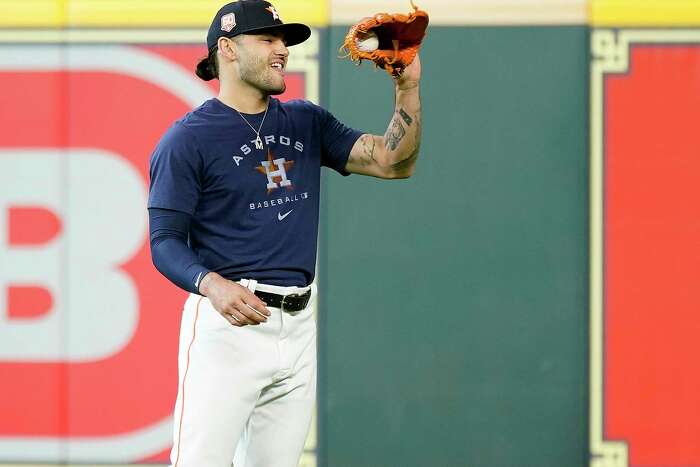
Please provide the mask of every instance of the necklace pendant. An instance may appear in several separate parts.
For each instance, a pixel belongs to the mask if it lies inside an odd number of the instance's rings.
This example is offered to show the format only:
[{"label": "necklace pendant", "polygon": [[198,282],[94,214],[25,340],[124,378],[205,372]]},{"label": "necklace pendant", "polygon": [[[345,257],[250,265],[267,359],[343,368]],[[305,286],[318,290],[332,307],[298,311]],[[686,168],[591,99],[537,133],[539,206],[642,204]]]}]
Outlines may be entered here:
[{"label": "necklace pendant", "polygon": [[255,141],[255,145],[256,149],[263,149],[263,143],[261,138],[259,137],[261,136],[257,136],[256,140]]}]

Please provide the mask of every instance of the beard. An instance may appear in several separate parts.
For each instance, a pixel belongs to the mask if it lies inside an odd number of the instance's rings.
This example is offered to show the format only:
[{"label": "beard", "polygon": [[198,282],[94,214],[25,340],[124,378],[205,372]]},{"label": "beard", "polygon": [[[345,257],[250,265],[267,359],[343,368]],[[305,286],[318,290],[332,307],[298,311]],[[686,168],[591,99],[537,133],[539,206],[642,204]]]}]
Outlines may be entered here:
[{"label": "beard", "polygon": [[242,54],[239,58],[239,76],[242,81],[258,89],[262,92],[268,95],[275,95],[282,94],[286,89],[286,84],[282,75],[271,68],[268,60],[258,56],[253,56],[246,54]]}]

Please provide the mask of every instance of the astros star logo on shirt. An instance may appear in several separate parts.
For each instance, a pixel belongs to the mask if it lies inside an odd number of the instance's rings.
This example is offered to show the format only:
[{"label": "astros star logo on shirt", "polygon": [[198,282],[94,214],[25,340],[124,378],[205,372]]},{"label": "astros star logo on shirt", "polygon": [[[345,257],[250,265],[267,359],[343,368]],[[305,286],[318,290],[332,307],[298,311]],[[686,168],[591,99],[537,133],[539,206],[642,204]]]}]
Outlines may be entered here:
[{"label": "astros star logo on shirt", "polygon": [[287,171],[291,169],[294,164],[293,160],[288,161],[284,158],[280,158],[274,159],[270,149],[268,148],[267,160],[261,162],[260,166],[254,167],[257,171],[267,176],[267,191],[268,195],[275,189],[285,187],[288,189],[293,190],[292,181],[287,176]]}]

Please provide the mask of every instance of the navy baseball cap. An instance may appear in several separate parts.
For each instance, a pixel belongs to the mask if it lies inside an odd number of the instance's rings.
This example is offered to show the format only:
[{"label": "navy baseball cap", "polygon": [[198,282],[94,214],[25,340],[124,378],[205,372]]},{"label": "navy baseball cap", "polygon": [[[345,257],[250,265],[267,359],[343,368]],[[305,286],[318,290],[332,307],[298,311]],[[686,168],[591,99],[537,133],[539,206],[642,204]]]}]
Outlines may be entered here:
[{"label": "navy baseball cap", "polygon": [[299,23],[283,23],[277,11],[272,4],[264,0],[239,0],[223,6],[216,14],[209,29],[207,37],[207,46],[209,51],[216,47],[219,37],[226,37],[232,38],[240,34],[273,31],[277,31],[283,34],[287,46],[292,46],[304,42],[310,37],[311,29],[306,25]]},{"label": "navy baseball cap", "polygon": [[197,64],[196,75],[207,82],[215,77],[210,59],[220,37],[226,37],[231,38],[241,34],[251,34],[267,32],[278,32],[282,33],[287,46],[297,45],[307,40],[311,34],[311,30],[307,25],[299,23],[283,23],[277,11],[272,4],[264,0],[239,0],[223,6],[216,14],[209,29],[207,36],[208,55]]}]

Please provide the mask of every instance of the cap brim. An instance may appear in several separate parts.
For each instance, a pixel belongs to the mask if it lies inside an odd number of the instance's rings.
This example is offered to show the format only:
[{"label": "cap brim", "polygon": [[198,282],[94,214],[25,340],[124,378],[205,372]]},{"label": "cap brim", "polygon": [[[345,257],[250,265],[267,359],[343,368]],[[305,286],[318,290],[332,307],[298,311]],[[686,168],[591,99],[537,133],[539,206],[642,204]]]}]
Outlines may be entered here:
[{"label": "cap brim", "polygon": [[297,45],[307,40],[311,34],[311,30],[307,25],[299,23],[288,23],[279,25],[250,29],[242,32],[239,34],[250,34],[261,33],[269,31],[278,31],[282,33],[287,47]]}]

